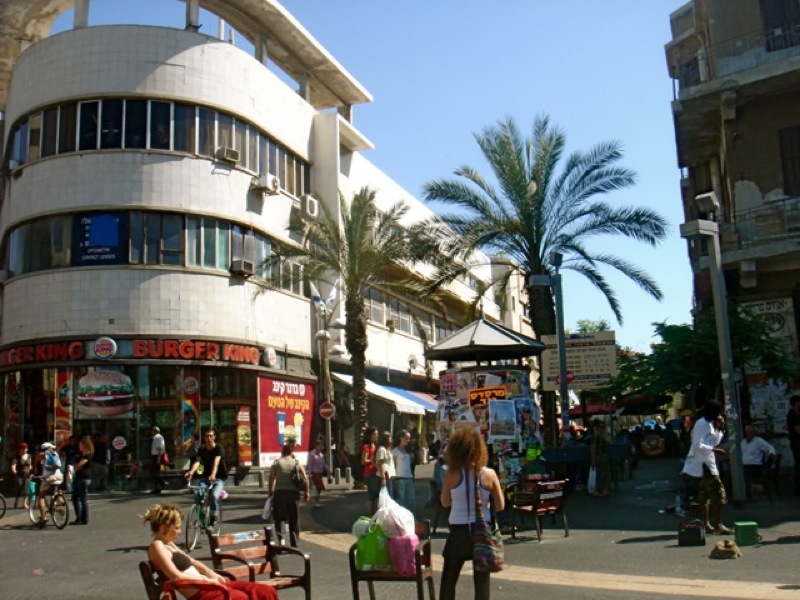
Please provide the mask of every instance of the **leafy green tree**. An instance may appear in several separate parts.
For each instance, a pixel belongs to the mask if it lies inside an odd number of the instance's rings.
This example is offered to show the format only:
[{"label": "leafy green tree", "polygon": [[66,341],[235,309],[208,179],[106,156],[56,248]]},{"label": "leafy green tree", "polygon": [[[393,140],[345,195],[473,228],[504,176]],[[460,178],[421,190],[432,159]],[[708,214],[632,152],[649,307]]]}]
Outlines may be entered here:
[{"label": "leafy green tree", "polygon": [[611,329],[610,323],[604,319],[599,320],[583,319],[579,319],[577,322],[577,332],[583,334],[610,331]]},{"label": "leafy green tree", "polygon": [[430,231],[419,226],[405,227],[400,224],[408,211],[408,206],[402,202],[397,202],[387,209],[379,211],[375,202],[376,192],[364,186],[349,202],[340,194],[337,212],[332,211],[325,202],[320,202],[321,213],[317,219],[309,222],[293,219],[289,226],[290,231],[305,240],[304,247],[285,251],[283,258],[290,256],[301,264],[307,281],[340,280],[344,300],[346,346],[352,365],[352,388],[354,403],[354,451],[358,451],[369,420],[366,386],[366,351],[368,347],[367,322],[368,318],[364,297],[366,291],[373,287],[392,290],[400,294],[418,297],[421,287],[419,282],[407,277],[404,268],[424,259],[438,250],[437,242],[429,236]]},{"label": "leafy green tree", "polygon": [[[707,399],[717,395],[721,382],[720,362],[714,310],[709,310],[699,317],[696,326],[654,323],[655,333],[662,341],[652,345],[652,354],[622,353],[618,356],[618,374],[604,389],[605,395],[621,397],[641,394],[654,397],[679,393],[686,396],[691,406],[699,406]],[[798,366],[788,353],[771,335],[771,326],[765,319],[748,308],[731,304],[729,308],[730,331],[735,369],[743,370],[747,364],[758,364],[768,377],[791,383],[796,376]]]},{"label": "leafy green tree", "polygon": [[[665,238],[667,224],[664,218],[650,209],[633,207],[613,207],[600,197],[635,184],[635,173],[618,165],[622,157],[620,144],[613,142],[601,143],[586,152],[575,152],[564,158],[566,139],[561,130],[551,125],[548,117],[540,116],[535,119],[530,137],[524,138],[513,118],[508,118],[474,136],[496,180],[496,187],[471,166],[462,166],[455,171],[456,179],[437,179],[423,186],[426,201],[452,207],[454,211],[440,218],[453,229],[462,262],[460,267],[439,273],[435,283],[451,280],[464,274],[475,263],[474,252],[479,250],[491,255],[502,254],[515,263],[528,282],[531,275],[554,275],[558,268],[557,256],[563,259],[560,268],[576,272],[588,279],[607,300],[618,322],[623,321],[618,298],[600,269],[610,268],[622,273],[653,297],[660,299],[662,294],[654,280],[646,273],[624,258],[588,246],[589,241],[602,240],[610,236],[623,236],[655,246]],[[553,296],[539,287],[528,286],[529,315],[537,336],[557,333]],[[552,413],[555,393],[545,396],[545,413]],[[495,284],[504,290],[511,274],[509,270]]]}]

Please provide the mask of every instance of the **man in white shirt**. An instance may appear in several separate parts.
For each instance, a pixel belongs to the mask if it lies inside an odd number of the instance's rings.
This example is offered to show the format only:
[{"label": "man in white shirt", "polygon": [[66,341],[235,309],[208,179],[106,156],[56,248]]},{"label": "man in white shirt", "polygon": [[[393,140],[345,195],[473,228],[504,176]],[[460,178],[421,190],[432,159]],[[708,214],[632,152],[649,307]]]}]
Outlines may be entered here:
[{"label": "man in white shirt", "polygon": [[745,428],[745,437],[741,442],[742,459],[747,485],[748,497],[750,494],[750,484],[754,481],[760,480],[764,471],[764,467],[777,453],[774,447],[764,439],[755,435],[756,431],[754,425],[748,424]]},{"label": "man in white shirt", "polygon": [[692,431],[691,446],[684,465],[683,473],[698,480],[699,503],[703,506],[706,532],[720,534],[733,534],[732,530],[722,524],[722,508],[727,502],[725,490],[719,475],[715,454],[724,454],[725,452],[719,445],[723,439],[725,422],[719,402],[710,399],[703,407],[703,416],[696,422]]},{"label": "man in white shirt", "polygon": [[154,483],[154,487],[150,494],[160,494],[166,486],[166,482],[161,476],[161,457],[166,451],[164,438],[160,433],[159,427],[155,426],[151,430],[151,463],[150,472]]}]

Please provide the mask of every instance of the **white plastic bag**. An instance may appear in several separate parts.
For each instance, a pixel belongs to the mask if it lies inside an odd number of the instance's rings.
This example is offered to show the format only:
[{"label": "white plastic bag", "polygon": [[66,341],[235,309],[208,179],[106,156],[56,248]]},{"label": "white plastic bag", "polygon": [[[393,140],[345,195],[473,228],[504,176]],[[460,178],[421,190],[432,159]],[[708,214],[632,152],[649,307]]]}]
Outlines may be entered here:
[{"label": "white plastic bag", "polygon": [[590,494],[594,494],[596,491],[596,468],[593,466],[590,468],[587,483],[587,492]]},{"label": "white plastic bag", "polygon": [[392,499],[386,487],[382,487],[378,501],[378,509],[370,522],[377,524],[388,538],[407,535],[411,535],[415,533],[415,524],[414,515],[407,509],[400,505]]},{"label": "white plastic bag", "polygon": [[263,507],[261,516],[263,521],[271,521],[272,517],[273,507],[272,497],[268,496],[265,502]]}]

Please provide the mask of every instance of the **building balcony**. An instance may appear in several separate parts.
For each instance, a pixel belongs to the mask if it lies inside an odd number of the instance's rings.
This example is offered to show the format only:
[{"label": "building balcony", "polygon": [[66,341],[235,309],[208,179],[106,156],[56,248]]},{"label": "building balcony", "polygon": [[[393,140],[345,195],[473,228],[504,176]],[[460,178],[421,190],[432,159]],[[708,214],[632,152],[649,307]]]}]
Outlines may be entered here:
[{"label": "building balcony", "polygon": [[796,197],[769,202],[769,206],[737,213],[734,228],[738,238],[738,245],[743,248],[765,242],[773,242],[783,238],[800,236],[800,198]]},{"label": "building balcony", "polygon": [[[767,34],[761,31],[745,36],[727,40],[705,50],[701,49],[689,56],[685,54],[681,57],[675,56],[671,62],[677,66],[677,74],[682,97],[684,91],[710,81],[723,78],[783,61],[791,57],[800,56],[800,26],[788,25],[783,28],[775,28]],[[770,76],[775,74],[771,69]]]}]

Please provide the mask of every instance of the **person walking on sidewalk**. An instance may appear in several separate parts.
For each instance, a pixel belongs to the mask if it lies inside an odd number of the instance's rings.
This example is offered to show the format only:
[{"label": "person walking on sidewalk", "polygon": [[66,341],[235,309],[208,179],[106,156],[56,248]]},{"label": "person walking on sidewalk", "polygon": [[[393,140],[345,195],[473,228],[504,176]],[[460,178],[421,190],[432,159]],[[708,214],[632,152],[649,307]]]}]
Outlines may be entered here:
[{"label": "person walking on sidewalk", "polygon": [[288,521],[290,543],[291,547],[297,547],[300,532],[299,525],[299,502],[301,493],[292,480],[292,475],[296,467],[300,469],[302,477],[305,481],[304,500],[308,502],[310,497],[307,474],[293,454],[296,442],[291,441],[283,446],[280,458],[274,462],[270,470],[268,489],[268,495],[273,498],[273,515],[275,530],[279,539],[283,544],[283,523]]},{"label": "person walking on sidewalk", "polygon": [[393,481],[396,475],[392,453],[392,436],[389,431],[385,431],[380,435],[378,448],[375,453],[375,464],[380,481],[382,487],[386,487],[389,492],[390,496],[393,495]]},{"label": "person walking on sidewalk", "polygon": [[28,451],[28,446],[26,442],[21,442],[18,447],[18,454],[13,460],[10,467],[15,486],[15,496],[14,509],[18,508],[20,498],[23,497],[23,506],[26,511],[29,507],[29,485],[33,460],[31,455]]},{"label": "person walking on sidewalk", "polygon": [[374,461],[378,436],[378,431],[376,427],[371,426],[366,429],[361,450],[361,457],[360,461],[363,468],[363,474],[364,480],[367,490],[367,515],[372,517],[376,511],[376,505],[381,486],[381,481]]},{"label": "person walking on sidewalk", "polygon": [[161,475],[161,468],[162,456],[166,451],[165,442],[158,426],[153,426],[151,430],[151,447],[150,454],[151,458],[150,473],[153,480],[153,488],[150,493],[159,495],[166,486],[166,482]]},{"label": "person walking on sidewalk", "polygon": [[91,483],[92,464],[95,448],[89,435],[84,435],[80,440],[78,448],[78,453],[73,483],[72,500],[75,513],[75,518],[70,525],[84,525],[88,524],[88,490]]},{"label": "person walking on sidewalk", "polygon": [[727,502],[726,492],[720,477],[715,455],[726,453],[719,445],[723,439],[725,422],[719,401],[708,400],[702,410],[702,417],[696,422],[692,431],[691,447],[684,464],[683,473],[698,480],[699,495],[698,502],[703,505],[706,533],[730,534],[734,532],[722,523],[722,508]]},{"label": "person walking on sidewalk", "polygon": [[[461,426],[456,428],[448,443],[446,453],[447,471],[444,478],[440,500],[443,507],[451,507],[449,532],[443,552],[444,561],[440,589],[440,600],[455,600],[457,582],[464,563],[472,559],[474,550],[473,529],[476,519],[475,497],[476,486],[479,491],[485,520],[491,521],[490,508],[495,513],[504,510],[504,496],[496,472],[486,467],[488,454],[484,440],[479,432],[470,427]],[[474,600],[490,600],[490,573],[473,572]]]},{"label": "person walking on sidewalk", "polygon": [[314,448],[309,454],[306,470],[313,483],[314,487],[315,508],[319,508],[323,506],[320,501],[321,492],[325,490],[324,478],[328,475],[329,469],[325,457],[325,444],[323,439],[317,439]]},{"label": "person walking on sidewalk", "polygon": [[411,440],[411,433],[407,430],[400,430],[398,437],[398,445],[392,450],[395,472],[393,498],[402,506],[414,513],[416,508],[415,493],[415,481],[413,469],[413,455],[409,448]]},{"label": "person walking on sidewalk", "polygon": [[790,446],[794,461],[793,472],[794,476],[795,494],[800,496],[800,395],[795,394],[790,397],[789,401],[790,405],[790,409],[787,414],[787,428]]}]

